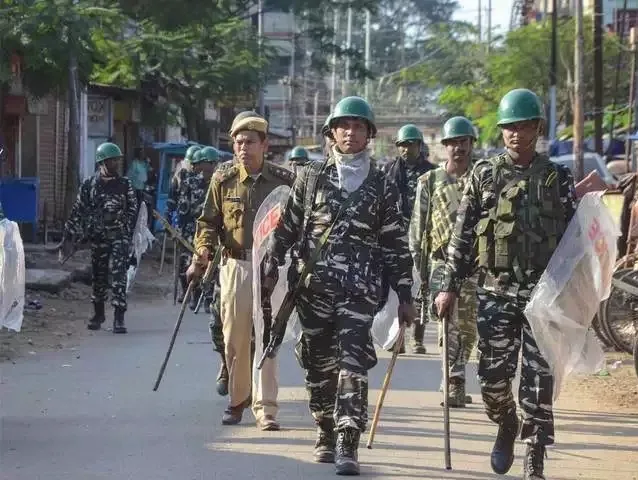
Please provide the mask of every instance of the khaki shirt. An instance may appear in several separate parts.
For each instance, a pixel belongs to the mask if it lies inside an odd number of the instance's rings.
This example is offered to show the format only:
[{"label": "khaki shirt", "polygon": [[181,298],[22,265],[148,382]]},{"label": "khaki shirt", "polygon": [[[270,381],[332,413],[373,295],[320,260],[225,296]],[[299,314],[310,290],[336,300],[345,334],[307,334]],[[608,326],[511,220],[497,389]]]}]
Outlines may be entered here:
[{"label": "khaki shirt", "polygon": [[194,242],[196,251],[200,252],[202,248],[207,247],[211,252],[221,243],[226,251],[239,252],[252,249],[253,239],[253,225],[257,211],[267,196],[276,188],[283,185],[292,186],[295,178],[294,173],[265,161],[262,170],[256,181],[252,178],[243,165],[238,162],[228,168],[216,171],[210,183],[201,215],[197,221],[197,228]]}]

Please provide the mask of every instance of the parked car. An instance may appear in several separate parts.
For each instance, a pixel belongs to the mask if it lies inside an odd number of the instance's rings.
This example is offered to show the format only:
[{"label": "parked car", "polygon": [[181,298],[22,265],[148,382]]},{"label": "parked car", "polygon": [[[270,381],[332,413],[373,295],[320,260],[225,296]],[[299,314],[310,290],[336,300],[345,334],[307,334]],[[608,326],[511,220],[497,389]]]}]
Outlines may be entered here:
[{"label": "parked car", "polygon": [[[584,155],[583,165],[584,175],[586,176],[590,173],[595,170],[605,183],[611,187],[609,188],[615,188],[618,182],[617,178],[608,168],[604,161],[603,157],[595,153],[585,152]],[[558,163],[569,168],[574,174],[574,159],[573,154],[568,154],[555,157],[550,157],[551,161]]]}]

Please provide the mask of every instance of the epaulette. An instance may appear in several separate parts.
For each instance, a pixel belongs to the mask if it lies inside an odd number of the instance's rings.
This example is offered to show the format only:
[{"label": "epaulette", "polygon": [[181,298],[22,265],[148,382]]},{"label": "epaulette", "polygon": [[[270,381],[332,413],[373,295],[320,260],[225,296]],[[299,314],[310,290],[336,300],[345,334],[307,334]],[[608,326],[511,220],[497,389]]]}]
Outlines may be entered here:
[{"label": "epaulette", "polygon": [[237,164],[232,164],[225,167],[222,163],[216,170],[213,176],[213,181],[220,183],[223,183],[237,175],[239,171],[239,168]]},{"label": "epaulette", "polygon": [[295,174],[291,171],[282,167],[277,166],[271,163],[266,163],[266,167],[268,168],[268,172],[274,176],[288,183],[289,187],[293,184],[295,180]]}]

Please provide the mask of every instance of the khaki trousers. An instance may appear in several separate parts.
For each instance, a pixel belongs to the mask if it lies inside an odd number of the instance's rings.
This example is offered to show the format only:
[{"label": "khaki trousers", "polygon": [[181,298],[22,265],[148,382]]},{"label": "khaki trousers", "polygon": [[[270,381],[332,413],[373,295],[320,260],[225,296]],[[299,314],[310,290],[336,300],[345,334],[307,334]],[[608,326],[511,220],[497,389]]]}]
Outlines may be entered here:
[{"label": "khaki trousers", "polygon": [[[251,371],[251,344],[253,321],[252,262],[227,258],[220,269],[220,313],[222,321],[225,346],[225,353],[229,374],[229,402],[231,406],[236,406],[248,399],[252,388],[253,402],[252,408],[256,419],[260,419],[265,415],[277,416],[278,408],[276,400],[278,395],[277,368],[276,362],[268,359],[261,370],[255,374],[255,382],[254,386]],[[257,338],[256,342],[261,342],[261,338]]]}]

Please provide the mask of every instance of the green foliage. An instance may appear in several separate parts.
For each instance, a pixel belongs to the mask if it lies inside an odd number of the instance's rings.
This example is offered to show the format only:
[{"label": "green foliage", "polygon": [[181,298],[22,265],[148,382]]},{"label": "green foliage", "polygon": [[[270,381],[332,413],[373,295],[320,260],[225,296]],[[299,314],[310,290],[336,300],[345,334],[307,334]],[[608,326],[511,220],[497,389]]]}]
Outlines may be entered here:
[{"label": "green foliage", "polygon": [[95,2],[81,1],[75,3],[70,0],[4,0],[1,4],[0,29],[0,84],[6,84],[10,79],[10,58],[12,53],[20,54],[23,58],[23,82],[32,95],[41,96],[56,88],[67,88],[70,53],[77,55],[79,79],[85,83],[90,76],[94,66],[106,60],[97,52],[93,32],[99,29],[107,37],[122,20],[119,11],[113,6],[96,6]]},{"label": "green foliage", "polygon": [[[544,99],[548,99],[551,37],[550,23],[536,23],[509,32],[502,43],[494,45],[488,54],[484,45],[479,45],[472,36],[471,27],[460,24],[442,27],[438,34],[429,42],[441,49],[427,63],[404,72],[405,78],[441,90],[438,100],[452,115],[461,114],[468,116],[479,126],[481,140],[495,144],[498,140],[501,132],[495,127],[496,111],[500,98],[512,88],[529,88]],[[574,44],[574,20],[564,20],[559,23],[558,38],[557,105],[559,123],[571,123]],[[623,48],[615,36],[605,36],[603,46],[604,66],[603,70],[604,92],[604,104],[611,104],[613,98],[616,62],[619,49]],[[585,93],[585,110],[589,118],[593,112],[593,75],[589,74],[593,69],[593,40],[591,18],[587,18],[584,25],[585,75],[583,89]],[[628,95],[628,75],[621,75],[617,99],[625,99]],[[627,52],[623,57],[623,65],[627,68],[630,56]]]}]

